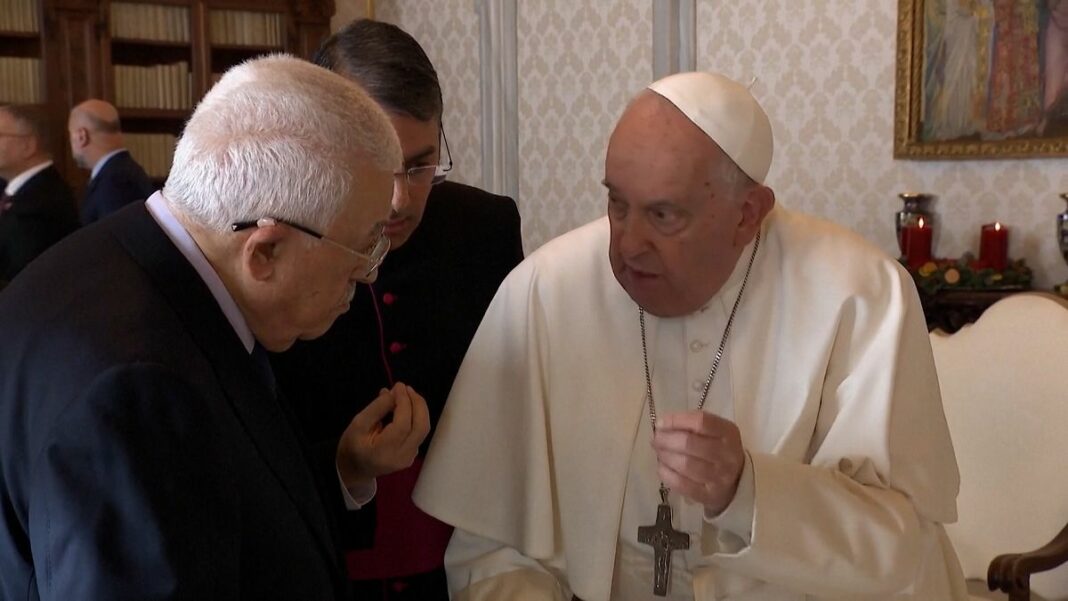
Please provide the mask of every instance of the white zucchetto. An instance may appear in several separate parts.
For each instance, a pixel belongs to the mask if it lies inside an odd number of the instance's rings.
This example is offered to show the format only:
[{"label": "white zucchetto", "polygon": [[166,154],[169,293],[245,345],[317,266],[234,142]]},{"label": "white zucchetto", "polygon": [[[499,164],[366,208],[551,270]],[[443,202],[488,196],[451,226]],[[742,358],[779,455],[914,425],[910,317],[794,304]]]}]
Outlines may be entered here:
[{"label": "white zucchetto", "polygon": [[722,75],[708,72],[687,72],[670,75],[651,84],[647,88],[668,100],[705,133],[754,181],[763,184],[770,168],[773,152],[773,136],[770,122],[765,112],[746,87]]}]

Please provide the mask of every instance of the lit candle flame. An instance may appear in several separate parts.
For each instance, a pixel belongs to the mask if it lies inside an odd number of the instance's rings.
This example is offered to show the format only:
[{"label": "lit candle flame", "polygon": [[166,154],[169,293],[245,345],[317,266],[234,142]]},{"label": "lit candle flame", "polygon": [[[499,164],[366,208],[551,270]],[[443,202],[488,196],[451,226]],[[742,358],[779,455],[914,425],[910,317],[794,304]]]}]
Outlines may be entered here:
[{"label": "lit candle flame", "polygon": [[925,222],[923,218],[921,216],[918,221],[918,227],[921,229],[925,227]]},{"label": "lit candle flame", "polygon": [[1001,227],[1000,222],[995,222],[994,227],[995,231],[1000,231],[1001,229]]}]

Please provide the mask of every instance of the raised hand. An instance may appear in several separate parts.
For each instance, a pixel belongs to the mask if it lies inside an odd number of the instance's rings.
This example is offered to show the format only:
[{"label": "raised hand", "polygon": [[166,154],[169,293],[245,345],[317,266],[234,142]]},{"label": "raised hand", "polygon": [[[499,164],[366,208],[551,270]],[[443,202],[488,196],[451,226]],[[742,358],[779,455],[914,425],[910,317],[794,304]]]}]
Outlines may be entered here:
[{"label": "raised hand", "polygon": [[[425,400],[409,386],[398,382],[390,390],[382,389],[378,397],[355,417],[342,435],[337,450],[337,467],[344,483],[348,486],[409,467],[416,458],[419,447],[429,432],[429,414]],[[391,413],[393,418],[387,423],[386,419]]]},{"label": "raised hand", "polygon": [[745,457],[738,428],[733,422],[699,410],[662,415],[657,422],[657,429],[652,444],[657,456],[659,476],[665,485],[687,498],[705,505],[713,515],[722,512],[734,498],[744,465]]}]

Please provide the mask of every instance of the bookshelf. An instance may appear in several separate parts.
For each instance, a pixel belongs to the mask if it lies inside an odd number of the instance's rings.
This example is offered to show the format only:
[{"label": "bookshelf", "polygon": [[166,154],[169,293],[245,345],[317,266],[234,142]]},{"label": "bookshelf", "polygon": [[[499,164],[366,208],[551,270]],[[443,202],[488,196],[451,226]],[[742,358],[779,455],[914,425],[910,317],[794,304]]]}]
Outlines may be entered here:
[{"label": "bookshelf", "polygon": [[0,103],[43,104],[45,100],[41,74],[42,59],[41,22],[40,5],[38,0],[0,0]]},{"label": "bookshelf", "polygon": [[[45,105],[55,126],[52,144],[56,165],[77,191],[89,175],[72,163],[65,124],[71,107],[90,97],[103,98],[117,105],[131,152],[159,182],[165,178],[176,141],[196,104],[221,73],[239,62],[267,53],[283,51],[308,58],[329,33],[329,21],[334,12],[334,0],[0,0],[0,102],[24,102]],[[15,93],[24,94],[14,99],[6,96]]]}]

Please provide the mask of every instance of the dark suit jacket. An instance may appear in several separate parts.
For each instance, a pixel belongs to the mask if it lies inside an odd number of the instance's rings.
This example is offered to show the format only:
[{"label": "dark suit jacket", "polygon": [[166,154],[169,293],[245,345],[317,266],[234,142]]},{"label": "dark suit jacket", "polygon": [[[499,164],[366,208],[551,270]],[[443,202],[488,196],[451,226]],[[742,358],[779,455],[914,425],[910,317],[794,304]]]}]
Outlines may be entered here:
[{"label": "dark suit jacket", "polygon": [[[463,357],[484,314],[501,281],[523,257],[519,215],[514,200],[457,183],[446,182],[432,188],[422,222],[406,244],[388,255],[373,286],[359,286],[349,311],[340,317],[326,334],[315,341],[299,342],[287,353],[271,356],[281,389],[296,403],[300,421],[311,440],[336,439],[356,413],[376,397],[380,388],[389,386],[386,362],[394,379],[407,383],[427,399],[433,426],[439,417]],[[363,548],[367,540],[348,535],[344,541],[346,549]],[[382,319],[381,346],[375,300]],[[380,519],[392,509],[378,504]]]},{"label": "dark suit jacket", "polygon": [[0,294],[0,526],[0,599],[341,599],[347,586],[340,568],[330,512],[344,506],[333,462],[309,460],[291,418],[270,390],[202,280],[141,205],[136,204],[72,236],[46,254]]},{"label": "dark suit jacket", "polygon": [[126,205],[133,202],[146,200],[155,190],[155,186],[143,169],[132,157],[128,151],[123,150],[109,159],[93,179],[89,181],[81,208],[81,224],[88,224],[100,219]]},{"label": "dark suit jacket", "polygon": [[76,229],[78,224],[74,198],[69,187],[54,166],[50,166],[27,180],[11,199],[12,205],[5,210],[0,209],[0,289],[3,282],[9,281],[42,252]]}]

